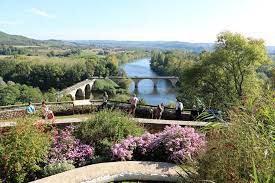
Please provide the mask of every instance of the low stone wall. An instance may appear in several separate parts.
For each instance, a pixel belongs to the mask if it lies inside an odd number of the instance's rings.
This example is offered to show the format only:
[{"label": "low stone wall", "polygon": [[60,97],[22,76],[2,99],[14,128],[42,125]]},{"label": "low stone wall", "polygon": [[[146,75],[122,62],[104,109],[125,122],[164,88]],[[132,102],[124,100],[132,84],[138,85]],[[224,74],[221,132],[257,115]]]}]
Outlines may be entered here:
[{"label": "low stone wall", "polygon": [[[75,114],[85,114],[97,111],[98,109],[98,105],[94,105],[90,106],[89,105],[81,106],[74,106],[71,104],[59,104],[57,105],[49,105],[49,108],[53,111],[56,116],[67,116]],[[0,120],[4,120],[23,117],[26,115],[25,108],[27,107],[22,107],[18,109],[13,109],[0,111]],[[136,117],[141,118],[151,118],[151,111],[152,107],[150,107],[138,106],[136,110]],[[162,119],[170,120],[174,120],[176,118],[175,113],[175,111],[170,109],[168,111],[167,109],[163,112]],[[120,109],[125,111],[129,111],[130,105],[128,104],[108,104],[108,108],[113,108]],[[182,116],[182,120],[189,121],[190,119],[190,115],[188,114],[184,114],[183,112]],[[42,116],[40,108],[42,108],[40,106],[36,106],[36,114],[40,116]]]},{"label": "low stone wall", "polygon": [[[152,115],[151,110],[154,107],[144,107],[138,106],[136,110],[136,116],[134,117],[141,118],[148,118],[150,119]],[[174,110],[169,109],[165,109],[162,115],[162,119],[169,120],[174,120],[176,119],[176,115]],[[112,107],[120,109],[125,111],[129,111],[130,107],[130,105],[128,104],[117,104],[113,105],[110,105],[110,107]],[[189,121],[190,119],[190,114],[188,113],[182,113],[182,120]]]},{"label": "low stone wall", "polygon": [[[48,107],[53,111],[56,116],[64,116],[76,114],[83,114],[90,113],[93,111],[95,111],[95,106],[73,106],[69,104],[65,104],[61,105],[52,105]],[[27,114],[25,108],[27,107],[23,107],[18,109],[14,109],[4,110],[0,111],[0,120],[6,120],[16,118],[20,118],[26,116]],[[40,106],[36,106],[36,115],[43,117],[42,116],[41,108]]]},{"label": "low stone wall", "polygon": [[0,119],[5,120],[15,118],[23,117],[27,114],[26,113],[24,109],[13,109],[15,110],[10,110],[0,111]]},{"label": "low stone wall", "polygon": [[56,183],[54,182],[63,183],[105,183],[115,181],[129,181],[133,180],[144,181],[170,182],[181,182],[182,180],[178,174],[186,178],[187,174],[174,164],[161,162],[132,161],[126,161],[122,162],[117,162],[101,163],[87,166],[75,169],[65,172],[48,177],[32,182],[35,183]]}]

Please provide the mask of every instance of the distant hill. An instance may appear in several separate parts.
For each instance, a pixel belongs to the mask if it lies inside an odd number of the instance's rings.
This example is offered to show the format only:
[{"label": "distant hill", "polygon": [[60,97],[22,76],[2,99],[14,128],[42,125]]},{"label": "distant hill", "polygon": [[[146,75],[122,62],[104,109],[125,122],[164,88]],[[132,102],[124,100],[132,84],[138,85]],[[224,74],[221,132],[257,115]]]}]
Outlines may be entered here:
[{"label": "distant hill", "polygon": [[[11,35],[0,31],[0,44],[9,45],[37,46],[41,45],[46,46],[84,46],[107,47],[113,47],[134,48],[157,49],[178,49],[190,51],[198,53],[204,50],[208,50],[209,51],[213,50],[214,43],[192,43],[188,42],[170,41],[126,41],[104,40],[72,40],[68,41],[62,40],[56,40],[52,39],[48,40],[38,40],[18,35]],[[275,55],[275,46],[267,46],[268,51],[270,55]]]},{"label": "distant hill", "polygon": [[182,49],[195,52],[200,52],[203,50],[207,50],[211,51],[213,48],[213,43],[191,43],[187,42],[171,41],[124,41],[104,40],[77,40],[73,41],[69,41],[77,44],[86,45],[91,45],[101,47],[118,47],[137,48],[158,49]]},{"label": "distant hill", "polygon": [[5,33],[1,31],[0,32],[0,46],[1,44],[8,45],[12,45],[29,46],[37,46],[42,45],[57,46],[61,46],[65,45],[76,46],[76,45],[67,41],[57,40],[52,40],[54,39],[48,40],[38,40],[26,37],[19,35],[13,35]]},{"label": "distant hill", "polygon": [[11,35],[0,31],[0,44],[9,45],[40,45],[41,43],[41,41],[33,39],[28,38],[23,36],[17,35]]}]

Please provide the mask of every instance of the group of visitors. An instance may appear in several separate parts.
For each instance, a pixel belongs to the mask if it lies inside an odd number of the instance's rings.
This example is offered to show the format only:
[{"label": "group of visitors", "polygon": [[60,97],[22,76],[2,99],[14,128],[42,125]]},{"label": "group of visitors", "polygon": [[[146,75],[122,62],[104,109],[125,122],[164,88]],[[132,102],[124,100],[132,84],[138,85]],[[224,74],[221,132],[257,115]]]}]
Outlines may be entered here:
[{"label": "group of visitors", "polygon": [[[155,109],[151,109],[151,118],[154,119],[161,119],[164,111],[165,107],[164,103],[160,103]],[[139,101],[139,100],[134,93],[132,97],[130,100],[130,102],[131,106],[129,111],[129,115],[131,115],[135,116],[135,113],[137,105]],[[182,102],[178,99],[177,99],[175,108],[176,118],[178,120],[182,120],[182,112],[184,107]],[[191,112],[191,120],[195,120],[195,119],[198,115],[198,111],[196,105],[193,105]]]},{"label": "group of visitors", "polygon": [[[49,109],[50,108],[46,105],[45,101],[43,101],[41,106],[41,110],[43,115],[43,119],[55,121],[55,117],[53,111]],[[164,103],[160,103],[156,108],[151,110],[151,118],[154,119],[161,119],[164,111],[165,107]],[[133,94],[130,100],[130,104],[129,115],[135,116],[136,109],[138,104],[139,100],[135,94]],[[182,118],[182,112],[184,107],[182,102],[178,99],[177,98],[175,110],[176,118],[177,120],[181,120]],[[102,103],[99,107],[104,110],[107,106],[108,102],[108,95],[105,91],[102,97]],[[36,110],[34,106],[30,101],[26,109],[26,113],[32,115],[30,114],[34,114],[36,111]],[[196,106],[194,104],[191,111],[191,120],[194,120],[197,115],[198,117],[198,111]]]},{"label": "group of visitors", "polygon": [[[54,121],[55,119],[55,117],[53,111],[49,109],[49,108],[46,104],[44,100],[41,105],[42,117],[43,119],[50,120]],[[36,111],[35,107],[34,106],[31,102],[29,102],[27,107],[26,109],[26,113],[30,115],[34,114]]]},{"label": "group of visitors", "polygon": [[[131,115],[135,116],[135,113],[137,105],[139,101],[139,100],[134,93],[132,97],[130,100],[130,104],[131,104],[129,112],[129,115]],[[102,103],[99,107],[99,109],[103,109],[102,110],[106,108],[107,108],[108,100],[108,96],[107,92],[104,92],[103,96],[102,97]]]},{"label": "group of visitors", "polygon": [[[50,108],[46,105],[45,101],[43,101],[41,107],[42,114],[43,119],[55,121],[55,117],[53,111],[49,109]],[[164,111],[165,107],[164,103],[160,103],[155,109],[151,109],[151,118],[154,119],[161,119]],[[130,104],[129,115],[135,116],[137,105],[139,101],[139,100],[135,94],[133,94],[130,100]],[[181,120],[182,118],[182,112],[184,107],[182,102],[178,99],[177,98],[175,109],[176,118],[177,120]],[[105,91],[102,97],[102,103],[99,107],[104,110],[107,106],[108,102],[108,95]],[[26,109],[26,113],[32,115],[30,114],[34,114],[36,111],[36,110],[34,106],[30,101]],[[191,120],[194,120],[198,115],[198,111],[196,106],[194,104],[191,111]]]}]

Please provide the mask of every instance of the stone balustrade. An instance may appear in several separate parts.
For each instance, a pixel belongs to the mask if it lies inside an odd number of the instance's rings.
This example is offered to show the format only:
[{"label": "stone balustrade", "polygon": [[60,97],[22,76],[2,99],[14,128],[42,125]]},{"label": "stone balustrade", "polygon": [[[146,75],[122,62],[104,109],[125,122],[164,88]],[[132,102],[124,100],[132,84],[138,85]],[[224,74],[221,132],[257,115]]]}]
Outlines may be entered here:
[{"label": "stone balustrade", "polygon": [[31,182],[34,183],[105,183],[115,181],[129,181],[133,180],[144,181],[170,182],[181,182],[182,178],[178,175],[185,177],[188,175],[181,168],[174,164],[161,162],[135,161],[122,161],[120,162],[112,162],[95,164],[71,170],[58,174],[38,180]]}]

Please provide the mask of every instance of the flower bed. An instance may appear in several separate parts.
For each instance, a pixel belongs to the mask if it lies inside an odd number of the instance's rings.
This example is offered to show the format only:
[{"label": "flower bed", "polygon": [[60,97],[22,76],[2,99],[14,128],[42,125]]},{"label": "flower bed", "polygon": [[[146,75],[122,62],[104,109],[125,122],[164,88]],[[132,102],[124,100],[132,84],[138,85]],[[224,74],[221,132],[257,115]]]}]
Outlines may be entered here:
[{"label": "flower bed", "polygon": [[10,129],[4,134],[0,134],[0,178],[4,181],[25,182],[45,177],[97,162],[106,162],[116,160],[127,160],[150,161],[169,162],[176,163],[195,158],[201,149],[203,149],[205,143],[204,136],[196,132],[193,128],[187,127],[183,128],[179,126],[168,126],[161,132],[153,134],[148,133],[144,133],[144,129],[129,118],[127,114],[120,111],[105,110],[98,113],[86,122],[82,123],[75,127],[71,126],[55,128],[51,125],[34,125],[34,119],[28,117],[18,121],[18,125]]},{"label": "flower bed", "polygon": [[93,149],[91,146],[87,145],[81,143],[79,139],[77,139],[72,135],[74,130],[74,126],[68,126],[64,128],[66,129],[60,130],[54,129],[53,134],[53,144],[48,156],[48,163],[50,164],[66,162],[70,162],[76,166],[82,166],[86,164],[92,159],[93,155]]},{"label": "flower bed", "polygon": [[178,125],[174,125],[172,126],[167,126],[162,132],[154,134],[147,133],[139,137],[134,137],[130,136],[119,144],[115,144],[112,148],[112,155],[113,159],[120,160],[140,160],[163,161],[174,162],[176,163],[184,161],[195,158],[200,150],[205,146],[205,139],[204,135],[197,133],[194,128],[188,127],[181,127]]}]

